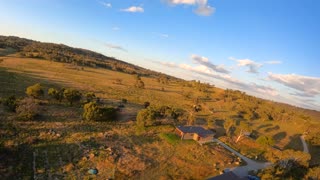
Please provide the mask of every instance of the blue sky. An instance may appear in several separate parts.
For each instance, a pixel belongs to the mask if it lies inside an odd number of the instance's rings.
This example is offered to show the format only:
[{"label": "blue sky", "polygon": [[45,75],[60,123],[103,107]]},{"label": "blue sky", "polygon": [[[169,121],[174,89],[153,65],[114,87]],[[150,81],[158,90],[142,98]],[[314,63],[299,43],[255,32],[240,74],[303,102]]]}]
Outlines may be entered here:
[{"label": "blue sky", "polygon": [[319,69],[320,45],[320,1],[307,0],[219,0],[93,0],[0,0],[0,35],[13,35],[43,41],[61,43],[76,47],[86,48],[145,67],[187,79],[198,79],[214,84],[218,87],[243,90],[252,95],[314,109],[320,110],[320,73]]}]

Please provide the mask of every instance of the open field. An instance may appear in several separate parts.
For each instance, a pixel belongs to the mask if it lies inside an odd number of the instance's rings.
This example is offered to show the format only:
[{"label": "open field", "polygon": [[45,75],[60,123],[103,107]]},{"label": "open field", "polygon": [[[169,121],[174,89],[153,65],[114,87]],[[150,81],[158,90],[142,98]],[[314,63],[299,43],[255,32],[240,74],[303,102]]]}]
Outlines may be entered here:
[{"label": "open field", "polygon": [[[7,160],[0,163],[1,178],[5,179],[10,177],[21,178],[38,178],[42,179],[59,178],[75,179],[73,178],[88,179],[92,178],[101,179],[108,177],[113,177],[121,179],[129,176],[133,178],[150,179],[149,177],[169,179],[190,178],[202,178],[218,174],[220,170],[234,165],[224,162],[232,162],[235,157],[221,148],[214,146],[200,146],[192,141],[182,141],[172,144],[159,137],[159,133],[171,133],[175,129],[170,125],[165,125],[148,128],[145,135],[136,135],[134,121],[136,112],[143,107],[137,103],[149,98],[161,101],[165,94],[159,90],[160,86],[152,79],[143,78],[148,86],[154,88],[140,93],[141,97],[132,97],[128,92],[128,87],[132,86],[132,76],[125,74],[103,70],[87,68],[83,71],[74,70],[61,63],[55,63],[30,59],[5,58],[1,64],[0,75],[2,88],[0,92],[0,97],[6,97],[10,95],[24,96],[26,87],[39,82],[47,89],[51,87],[68,87],[77,88],[83,91],[93,91],[108,104],[117,104],[120,98],[127,98],[129,101],[120,113],[119,122],[112,123],[94,122],[85,122],[81,120],[81,107],[69,107],[63,103],[52,103],[46,99],[42,99],[42,117],[36,121],[25,121],[17,120],[15,114],[6,112],[3,106],[0,107],[1,119],[0,131],[2,150]],[[178,88],[172,85],[164,87],[168,90],[166,96],[178,97]],[[99,176],[93,176],[86,172],[90,168],[99,168]],[[115,77],[123,79],[123,85],[112,84]],[[166,100],[173,105],[180,103],[169,98]],[[139,93],[136,89],[131,93]],[[197,169],[191,172],[187,169]],[[182,108],[185,104],[179,104]]]},{"label": "open field", "polygon": [[[236,115],[235,104],[247,103],[240,100],[236,103],[223,100],[224,93],[222,89],[210,87],[210,95],[195,90],[179,81],[171,81],[167,84],[160,84],[155,78],[141,77],[145,84],[145,89],[134,88],[135,79],[132,75],[110,70],[86,67],[82,68],[68,64],[36,59],[11,57],[1,57],[0,68],[0,97],[4,98],[13,95],[20,97],[25,96],[25,88],[36,83],[41,83],[46,90],[51,87],[68,87],[78,89],[82,92],[94,92],[104,103],[117,106],[123,97],[129,101],[120,113],[117,122],[85,122],[81,120],[82,107],[78,106],[71,107],[63,103],[52,103],[46,96],[42,101],[42,117],[36,121],[18,121],[14,113],[6,112],[4,107],[0,105],[1,124],[0,128],[1,144],[4,147],[2,151],[8,155],[8,161],[0,162],[0,177],[6,178],[10,177],[25,178],[35,177],[44,179],[57,177],[70,179],[79,178],[83,179],[113,177],[121,179],[129,176],[133,178],[148,179],[152,178],[157,179],[200,179],[218,174],[223,168],[236,166],[234,162],[235,157],[230,153],[222,148],[213,144],[201,146],[192,141],[179,141],[173,135],[174,127],[170,125],[161,125],[148,128],[144,134],[137,133],[134,120],[138,111],[143,108],[143,102],[148,101],[152,104],[172,106],[187,110],[192,109],[196,97],[200,97],[203,110],[195,115],[195,119],[192,124],[207,125],[207,119],[222,120]],[[300,119],[293,119],[289,121],[269,121],[251,120],[251,126],[258,135],[265,135],[273,137],[276,141],[275,145],[281,149],[303,150],[299,137],[304,131],[304,122]],[[261,154],[262,150],[255,144],[254,140],[245,140],[238,145],[239,151],[251,157]],[[99,176],[91,176],[86,171],[91,168],[99,168]],[[312,149],[314,163],[320,163],[317,159],[319,152]],[[214,125],[219,128],[223,127],[216,121]],[[117,79],[121,79],[121,83],[116,83]],[[184,121],[175,123],[186,123]],[[205,99],[205,95],[210,97]]]}]

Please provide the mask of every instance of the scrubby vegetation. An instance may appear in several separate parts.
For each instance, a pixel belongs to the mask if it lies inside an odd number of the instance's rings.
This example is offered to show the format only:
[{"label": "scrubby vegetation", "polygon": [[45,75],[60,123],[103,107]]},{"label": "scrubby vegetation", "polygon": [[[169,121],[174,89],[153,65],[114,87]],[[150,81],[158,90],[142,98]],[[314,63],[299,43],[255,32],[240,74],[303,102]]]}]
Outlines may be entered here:
[{"label": "scrubby vegetation", "polygon": [[[89,174],[87,170],[95,168],[99,171],[98,177],[121,179],[130,178],[135,179],[153,177],[157,179],[202,179],[219,174],[224,168],[237,166],[235,162],[236,157],[215,143],[201,146],[192,141],[181,141],[174,133],[174,125],[200,125],[215,130],[219,139],[248,157],[260,161],[274,162],[274,166],[257,173],[263,178],[288,179],[319,178],[320,153],[319,142],[320,113],[262,99],[251,96],[239,91],[229,89],[223,90],[209,84],[198,81],[185,81],[141,68],[85,50],[72,48],[62,45],[42,43],[18,38],[0,36],[0,48],[13,48],[11,55],[4,58],[0,65],[0,82],[2,86],[0,93],[0,157],[4,159],[0,163],[0,179],[31,179],[35,177],[39,179],[55,178],[60,179],[87,179],[96,177]],[[311,154],[302,153],[303,149],[300,139],[301,134],[306,138]],[[52,61],[38,60],[45,59]]]},{"label": "scrubby vegetation", "polygon": [[115,119],[116,117],[116,109],[112,107],[99,107],[97,103],[95,102],[90,102],[84,105],[83,119],[90,121],[111,121]]}]

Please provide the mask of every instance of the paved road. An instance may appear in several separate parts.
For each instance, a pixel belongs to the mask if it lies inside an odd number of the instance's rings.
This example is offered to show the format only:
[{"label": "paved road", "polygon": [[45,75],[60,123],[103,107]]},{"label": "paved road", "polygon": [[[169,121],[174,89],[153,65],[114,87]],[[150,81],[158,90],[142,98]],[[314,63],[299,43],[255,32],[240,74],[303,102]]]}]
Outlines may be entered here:
[{"label": "paved road", "polygon": [[267,162],[263,163],[252,160],[244,156],[230,147],[219,140],[218,139],[214,139],[213,141],[219,144],[239,157],[248,164],[246,166],[242,166],[231,168],[230,170],[240,177],[244,177],[247,176],[249,171],[263,169],[273,164],[269,162]]},{"label": "paved road", "polygon": [[304,135],[303,135],[301,136],[300,137],[301,141],[303,145],[303,152],[308,153],[309,153],[309,150],[307,144],[305,140]]}]

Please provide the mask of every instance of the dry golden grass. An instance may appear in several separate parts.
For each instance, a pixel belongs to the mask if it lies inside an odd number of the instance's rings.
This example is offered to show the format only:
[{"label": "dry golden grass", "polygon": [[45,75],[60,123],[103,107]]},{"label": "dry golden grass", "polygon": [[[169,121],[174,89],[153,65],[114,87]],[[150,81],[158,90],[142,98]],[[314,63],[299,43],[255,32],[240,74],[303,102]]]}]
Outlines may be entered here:
[{"label": "dry golden grass", "polygon": [[[145,84],[145,89],[134,89],[135,80],[133,75],[102,69],[84,67],[84,71],[67,64],[36,59],[9,57],[5,57],[0,64],[0,84],[2,88],[0,92],[0,97],[5,97],[14,94],[23,97],[26,87],[39,82],[47,89],[51,87],[69,87],[78,89],[84,92],[93,92],[99,97],[103,99],[105,103],[117,105],[122,98],[127,98],[129,102],[121,113],[118,123],[106,123],[86,122],[80,121],[81,109],[77,107],[71,107],[45,101],[43,116],[41,120],[28,122],[16,121],[14,114],[6,112],[0,109],[0,113],[5,115],[6,122],[0,129],[1,143],[9,147],[15,146],[19,147],[23,144],[27,144],[32,148],[20,152],[29,157],[21,169],[27,173],[19,173],[26,177],[32,177],[32,151],[38,151],[39,157],[36,161],[38,169],[46,171],[38,177],[48,178],[50,166],[53,176],[69,178],[69,179],[82,177],[84,179],[94,178],[99,179],[112,175],[113,170],[117,164],[115,177],[121,179],[129,176],[134,178],[147,179],[200,179],[217,174],[226,167],[237,166],[228,162],[233,161],[234,157],[227,151],[216,145],[202,146],[188,141],[171,144],[160,138],[157,134],[162,133],[173,132],[173,126],[160,126],[148,128],[146,134],[137,136],[135,124],[126,120],[133,120],[138,110],[142,109],[142,103],[148,100],[151,104],[170,105],[178,108],[191,109],[194,97],[202,96],[201,92],[196,91],[190,87],[184,87],[176,81],[165,85],[158,83],[154,78],[142,77]],[[282,148],[290,145],[294,148],[302,148],[296,143],[290,143],[296,139],[289,139],[303,131],[298,122],[267,122],[255,121],[252,127],[262,134],[276,137],[278,141],[276,145]],[[204,102],[203,111],[197,114],[197,117],[206,119],[210,118],[223,119],[234,114],[231,103],[222,102],[223,90],[216,88],[212,88],[211,100]],[[87,170],[96,166],[99,170],[99,176],[95,177],[88,175]],[[209,111],[212,107],[221,111],[213,114]],[[183,94],[190,91],[192,98],[188,99]],[[121,79],[123,84],[115,84],[115,79]],[[105,148],[112,148],[113,156]],[[253,144],[252,148],[260,149]],[[54,130],[54,135],[49,131]],[[68,175],[63,171],[69,171]],[[18,135],[12,136],[18,132]]]}]

